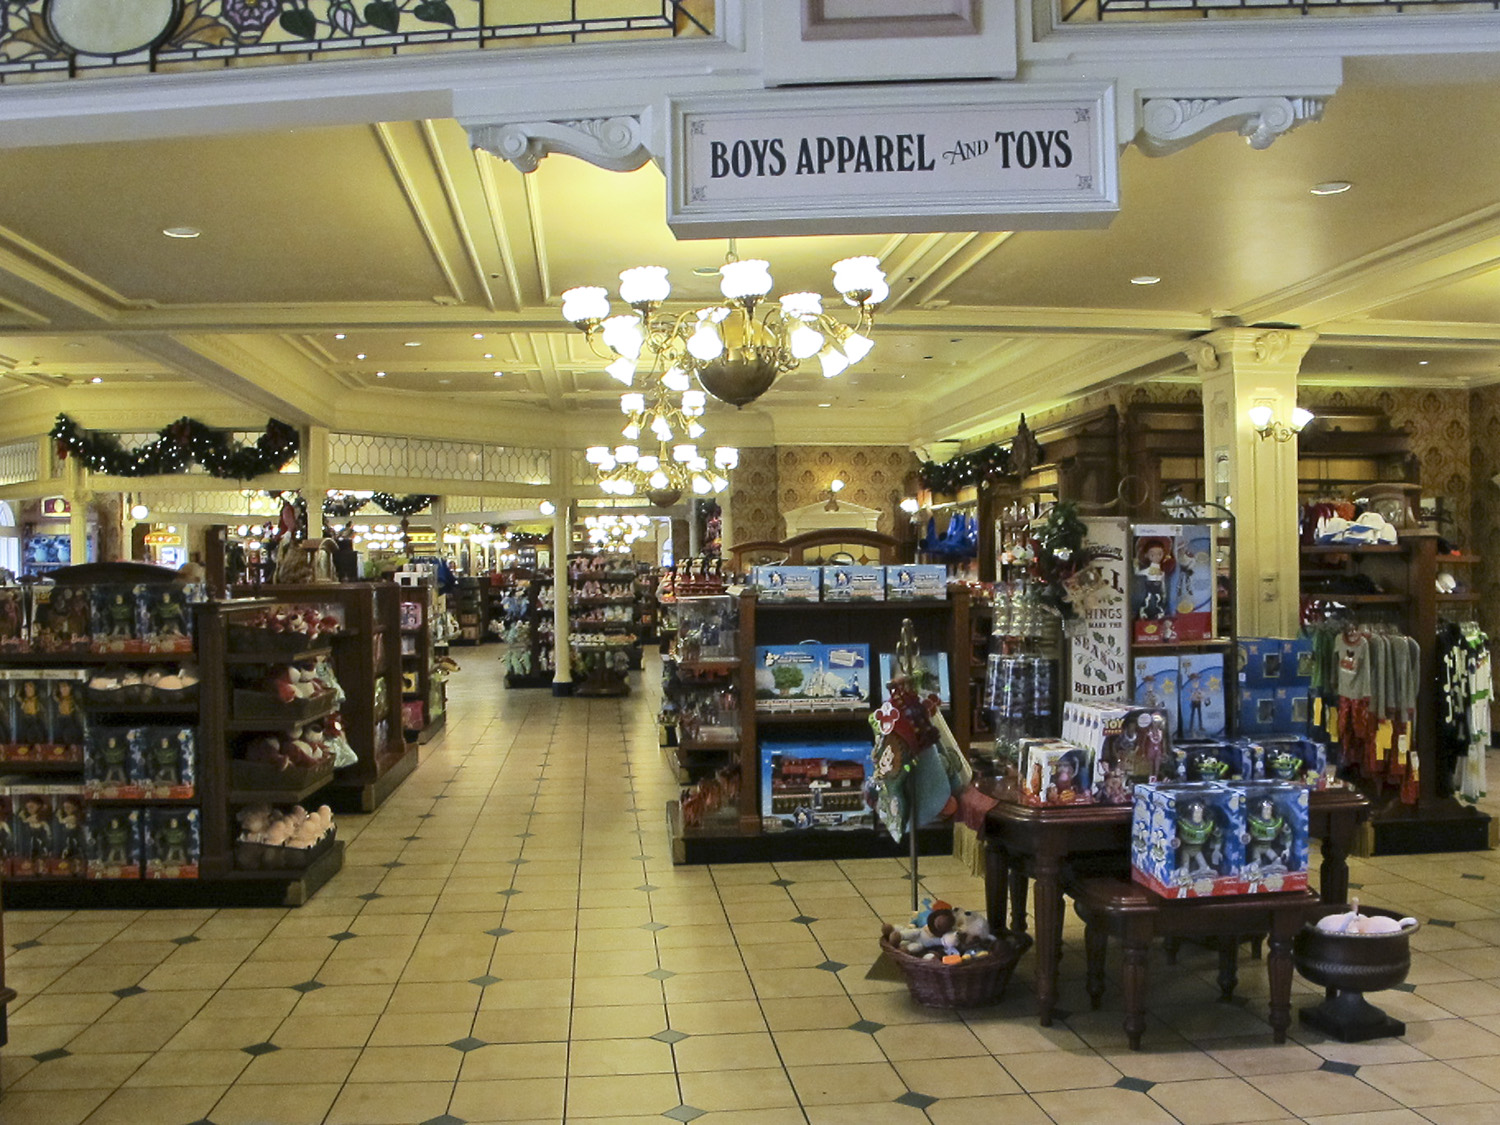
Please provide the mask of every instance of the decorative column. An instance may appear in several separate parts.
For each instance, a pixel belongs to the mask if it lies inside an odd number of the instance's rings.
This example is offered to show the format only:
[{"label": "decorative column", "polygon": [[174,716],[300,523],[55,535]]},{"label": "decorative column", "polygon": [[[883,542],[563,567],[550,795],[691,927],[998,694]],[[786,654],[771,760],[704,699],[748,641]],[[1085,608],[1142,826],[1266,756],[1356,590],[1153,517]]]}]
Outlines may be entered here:
[{"label": "decorative column", "polygon": [[92,493],[87,484],[87,475],[78,457],[69,457],[65,463],[65,488],[64,495],[69,507],[70,558],[72,566],[90,562],[87,552],[88,542],[88,508]]},{"label": "decorative column", "polygon": [[1236,517],[1236,630],[1242,636],[1294,637],[1299,629],[1297,439],[1262,438],[1249,417],[1252,406],[1269,406],[1276,421],[1287,423],[1296,404],[1297,376],[1303,356],[1316,338],[1315,332],[1292,329],[1243,327],[1217,330],[1195,340],[1187,354],[1197,365],[1203,388],[1206,497],[1228,506]]},{"label": "decorative column", "polygon": [[311,541],[319,541],[323,536],[324,521],[322,505],[329,488],[328,445],[329,431],[327,427],[311,425],[304,428],[301,437],[300,463],[303,494],[308,514],[308,536]]},{"label": "decorative column", "polygon": [[567,696],[572,694],[570,631],[568,555],[572,520],[570,489],[571,471],[571,455],[568,449],[554,449],[552,453],[550,478],[553,492],[552,502],[555,506],[552,534],[552,555],[554,586],[554,675],[552,690],[553,696]]}]

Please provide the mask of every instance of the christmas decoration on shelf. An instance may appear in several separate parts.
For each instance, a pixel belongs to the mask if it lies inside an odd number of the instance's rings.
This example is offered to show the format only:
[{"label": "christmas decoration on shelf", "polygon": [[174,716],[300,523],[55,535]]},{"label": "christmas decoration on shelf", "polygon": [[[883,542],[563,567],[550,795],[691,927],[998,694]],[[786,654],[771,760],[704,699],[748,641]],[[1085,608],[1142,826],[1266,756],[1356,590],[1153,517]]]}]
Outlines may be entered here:
[{"label": "christmas decoration on shelf", "polygon": [[84,430],[65,414],[59,414],[50,433],[58,458],[77,457],[90,471],[114,476],[135,477],[183,473],[196,461],[215,478],[245,480],[278,472],[298,456],[299,440],[296,428],[274,419],[268,421],[265,432],[250,446],[239,445],[224,431],[212,429],[198,421],[184,417],[159,430],[157,439],[135,450],[126,450],[115,436]]},{"label": "christmas decoration on shelf", "polygon": [[326,517],[345,519],[351,517],[372,502],[388,514],[402,518],[406,518],[430,506],[438,497],[430,494],[413,494],[403,497],[397,497],[392,494],[381,492],[348,492],[329,495],[323,500],[322,511]]},{"label": "christmas decoration on shelf", "polygon": [[1031,566],[1032,574],[1040,583],[1039,599],[1059,613],[1065,623],[1071,622],[1104,577],[1098,563],[1110,553],[1110,548],[1084,548],[1087,527],[1073,502],[1061,501],[1055,504],[1045,520],[1035,530],[1030,543],[1033,559]]},{"label": "christmas decoration on shelf", "polygon": [[918,472],[922,486],[933,493],[951,494],[968,485],[976,485],[997,477],[1025,477],[1040,460],[1043,451],[1021,415],[1017,433],[1008,448],[997,443],[955,457],[945,462],[925,461]]}]

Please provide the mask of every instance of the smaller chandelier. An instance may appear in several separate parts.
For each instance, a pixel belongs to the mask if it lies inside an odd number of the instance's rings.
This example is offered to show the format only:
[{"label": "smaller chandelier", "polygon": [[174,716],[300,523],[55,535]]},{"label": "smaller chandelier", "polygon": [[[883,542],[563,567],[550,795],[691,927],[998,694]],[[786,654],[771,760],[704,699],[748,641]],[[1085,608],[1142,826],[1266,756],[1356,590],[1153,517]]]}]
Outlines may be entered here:
[{"label": "smaller chandelier", "polygon": [[601,490],[616,497],[644,495],[657,507],[670,507],[688,493],[699,496],[721,493],[728,485],[727,473],[738,465],[738,450],[733,447],[715,447],[711,459],[699,453],[695,444],[658,442],[655,453],[643,452],[633,445],[587,447],[585,457],[597,470]]},{"label": "smaller chandelier", "polygon": [[601,287],[577,287],[563,292],[562,316],[584,332],[596,354],[611,361],[605,371],[629,387],[644,359],[655,369],[683,380],[692,373],[710,395],[740,407],[764,394],[779,375],[817,356],[823,376],[832,378],[865,357],[873,346],[870,336],[877,307],[890,293],[877,257],[861,255],[833,264],[833,285],[857,315],[852,327],[823,310],[823,297],[810,291],[786,294],[757,320],[757,307],[774,287],[767,260],[736,258],[733,239],[720,273],[724,303],[673,316],[657,314],[672,290],[664,266],[639,266],[620,273],[620,297],[634,312],[612,315],[607,290]]}]

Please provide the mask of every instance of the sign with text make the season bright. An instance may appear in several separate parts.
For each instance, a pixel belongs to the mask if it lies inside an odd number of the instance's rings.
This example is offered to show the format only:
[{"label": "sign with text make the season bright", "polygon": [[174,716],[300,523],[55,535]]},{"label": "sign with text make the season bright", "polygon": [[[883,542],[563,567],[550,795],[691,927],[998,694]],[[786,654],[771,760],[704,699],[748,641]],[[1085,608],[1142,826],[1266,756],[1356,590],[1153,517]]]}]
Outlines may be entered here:
[{"label": "sign with text make the season bright", "polygon": [[729,97],[710,96],[669,100],[668,224],[678,236],[696,238],[733,235],[822,234],[1075,228],[1106,225],[1118,209],[1118,149],[1115,139],[1113,90],[1109,86],[997,85],[808,88]]}]

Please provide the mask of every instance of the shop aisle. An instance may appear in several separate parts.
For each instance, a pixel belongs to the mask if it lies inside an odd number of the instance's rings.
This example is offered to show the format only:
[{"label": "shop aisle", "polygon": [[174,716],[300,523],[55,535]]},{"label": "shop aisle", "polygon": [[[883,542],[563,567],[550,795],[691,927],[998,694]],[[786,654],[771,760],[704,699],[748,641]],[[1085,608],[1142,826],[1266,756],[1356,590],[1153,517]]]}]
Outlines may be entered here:
[{"label": "shop aisle", "polygon": [[[1242,1004],[1215,1004],[1215,956],[1185,952],[1175,973],[1156,964],[1145,1052],[1125,1052],[1116,989],[1098,1014],[1086,1010],[1077,927],[1068,930],[1061,1023],[1041,1030],[1030,1017],[1028,957],[1001,1006],[960,1016],[912,1007],[902,986],[865,980],[881,918],[902,919],[908,905],[903,863],[892,860],[673,868],[661,810],[675,788],[656,747],[654,661],[625,700],[555,700],[543,691],[504,692],[500,664],[476,649],[450,683],[449,723],[412,777],[374,816],[341,818],[347,867],[301,910],[10,913],[6,966],[23,998],[13,1010],[0,1113],[4,1125],[215,1125],[535,1121],[882,1122],[1266,1122],[1338,1116],[1340,1123],[1496,1121],[1500,1109],[1500,854],[1355,860],[1351,875],[1369,901],[1397,904],[1423,917],[1409,988],[1376,999],[1410,1026],[1407,1039],[1346,1047],[1294,1029],[1295,1043],[1274,1047],[1260,1012],[1265,983],[1256,964],[1242,965]],[[977,906],[982,888],[948,858],[924,865],[932,893]]]}]

